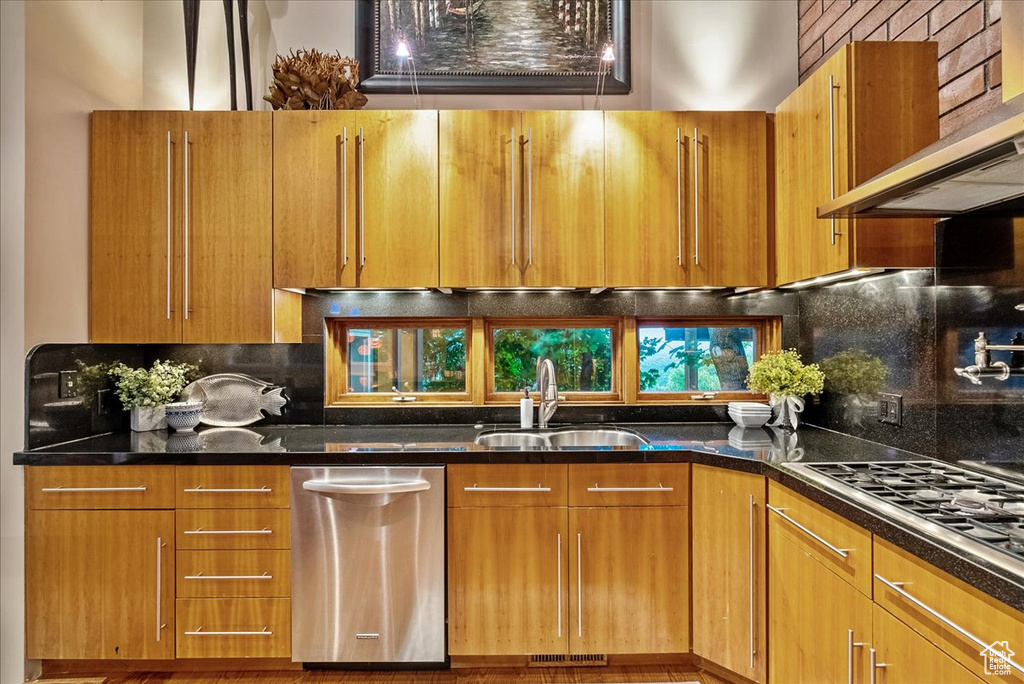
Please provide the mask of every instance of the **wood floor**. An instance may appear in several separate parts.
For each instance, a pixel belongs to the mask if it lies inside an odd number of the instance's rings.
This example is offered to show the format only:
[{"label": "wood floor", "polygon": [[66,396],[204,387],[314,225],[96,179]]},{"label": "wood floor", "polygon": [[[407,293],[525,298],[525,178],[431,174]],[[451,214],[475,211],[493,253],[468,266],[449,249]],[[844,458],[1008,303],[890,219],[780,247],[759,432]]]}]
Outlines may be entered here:
[{"label": "wood floor", "polygon": [[[506,669],[500,668],[404,672],[319,671],[194,673],[145,673],[112,675],[106,678],[106,684],[365,684],[533,684],[638,684],[674,682],[713,684],[719,682],[705,674],[699,675],[690,670],[661,667],[635,666],[631,667]],[[95,683],[103,679],[50,676],[40,680],[39,684],[62,684]]]}]

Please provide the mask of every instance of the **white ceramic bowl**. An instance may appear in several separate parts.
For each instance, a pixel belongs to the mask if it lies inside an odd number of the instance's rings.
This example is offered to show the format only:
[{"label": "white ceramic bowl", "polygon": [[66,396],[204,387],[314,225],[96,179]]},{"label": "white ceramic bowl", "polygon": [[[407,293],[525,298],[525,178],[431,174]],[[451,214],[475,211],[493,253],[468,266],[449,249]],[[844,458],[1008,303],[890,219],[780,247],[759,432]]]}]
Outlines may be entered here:
[{"label": "white ceramic bowl", "polygon": [[203,402],[176,402],[167,404],[165,408],[167,423],[171,427],[177,432],[190,432],[199,424],[203,411]]},{"label": "white ceramic bowl", "polygon": [[730,409],[728,413],[735,423],[741,427],[746,428],[756,428],[761,427],[767,423],[771,416],[770,411],[768,414],[750,415],[746,415],[738,413]]},{"label": "white ceramic bowl", "polygon": [[755,402],[728,402],[728,409],[735,412],[746,415],[747,414],[771,413],[771,407],[766,404]]}]

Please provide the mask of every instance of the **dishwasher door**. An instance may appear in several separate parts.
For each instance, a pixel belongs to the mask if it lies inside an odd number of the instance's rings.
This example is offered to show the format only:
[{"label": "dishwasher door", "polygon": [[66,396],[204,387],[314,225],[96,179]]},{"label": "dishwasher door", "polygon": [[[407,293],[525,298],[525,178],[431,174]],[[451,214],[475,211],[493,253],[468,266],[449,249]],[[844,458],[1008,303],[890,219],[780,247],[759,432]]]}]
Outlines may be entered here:
[{"label": "dishwasher door", "polygon": [[380,467],[340,466],[336,467],[293,467],[291,514],[292,549],[292,661],[308,663],[444,663],[445,657],[445,488],[443,467]]}]

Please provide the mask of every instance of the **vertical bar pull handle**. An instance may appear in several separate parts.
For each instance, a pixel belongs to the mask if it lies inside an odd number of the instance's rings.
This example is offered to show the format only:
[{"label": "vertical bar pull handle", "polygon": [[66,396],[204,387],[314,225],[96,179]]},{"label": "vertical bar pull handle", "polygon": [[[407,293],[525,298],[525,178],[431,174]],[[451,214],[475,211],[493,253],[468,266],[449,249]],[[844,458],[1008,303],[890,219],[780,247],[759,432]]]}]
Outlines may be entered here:
[{"label": "vertical bar pull handle", "polygon": [[578,638],[582,638],[582,572],[581,549],[582,545],[581,540],[581,533],[577,533],[577,614],[578,629],[577,634]]},{"label": "vertical bar pull handle", "polygon": [[562,566],[562,542],[561,535],[559,532],[557,535],[557,636],[562,637],[562,584],[561,580]]},{"label": "vertical bar pull handle", "polygon": [[881,663],[877,662],[877,656],[876,649],[872,648],[869,650],[870,656],[870,669],[869,680],[870,684],[876,684],[876,671],[879,669],[886,668],[890,665],[886,663]]},{"label": "vertical bar pull handle", "polygon": [[527,197],[528,227],[528,259],[527,264],[532,266],[532,249],[533,245],[532,240],[532,145],[532,126],[529,126],[527,134]]},{"label": "vertical bar pull handle", "polygon": [[847,636],[847,684],[854,684],[854,670],[853,649],[856,647],[862,647],[868,644],[864,642],[858,642],[854,640],[854,630],[849,628]]},{"label": "vertical bar pull handle", "polygon": [[171,268],[172,236],[172,146],[171,131],[168,129],[166,140],[166,164],[167,168],[166,183],[166,212],[167,216],[166,225],[166,319],[171,320]]},{"label": "vertical bar pull handle", "polygon": [[162,549],[164,545],[161,537],[157,537],[156,544],[156,641],[160,643],[163,628],[166,626],[162,621]]},{"label": "vertical bar pull handle", "polygon": [[682,244],[683,221],[682,208],[682,141],[681,128],[677,127],[676,143],[677,181],[677,262],[680,267],[683,263]]},{"label": "vertical bar pull handle", "polygon": [[755,514],[755,503],[753,494],[749,494],[748,521],[748,545],[749,565],[748,569],[749,577],[749,619],[750,641],[750,666],[752,672],[755,668],[756,642],[755,595],[755,537],[756,533]]},{"label": "vertical bar pull handle", "polygon": [[516,265],[516,185],[516,164],[517,148],[516,131],[515,126],[511,127],[510,148],[510,213],[511,219],[510,223],[511,227],[511,264]]},{"label": "vertical bar pull handle", "polygon": [[189,134],[187,129],[184,133],[184,319],[189,320],[190,300],[190,257],[189,253],[190,233],[190,169],[189,165],[190,155],[190,149]]},{"label": "vertical bar pull handle", "polygon": [[347,235],[348,235],[347,225],[348,207],[347,152],[347,144],[348,140],[347,127],[343,127],[341,143],[342,152],[342,242],[343,266],[347,265],[349,260]]},{"label": "vertical bar pull handle", "polygon": [[[835,91],[841,87],[835,84],[834,76],[830,74],[829,79],[829,153],[830,157],[829,161],[830,173],[830,199],[834,199],[836,190],[835,147]],[[835,217],[831,217],[830,221],[831,235],[831,245],[836,245],[836,237],[843,234],[836,229],[836,221]]]},{"label": "vertical bar pull handle", "polygon": [[358,209],[359,213],[360,253],[360,266],[364,266],[366,262],[365,245],[365,209],[364,198],[365,176],[364,151],[365,147],[365,135],[364,128],[361,126],[359,130],[359,171],[358,175],[359,189],[359,194]]},{"label": "vertical bar pull handle", "polygon": [[694,261],[695,265],[699,265],[699,228],[700,222],[699,208],[700,204],[699,195],[699,149],[700,145],[699,128],[695,126],[694,131],[694,235],[695,239],[694,248]]}]

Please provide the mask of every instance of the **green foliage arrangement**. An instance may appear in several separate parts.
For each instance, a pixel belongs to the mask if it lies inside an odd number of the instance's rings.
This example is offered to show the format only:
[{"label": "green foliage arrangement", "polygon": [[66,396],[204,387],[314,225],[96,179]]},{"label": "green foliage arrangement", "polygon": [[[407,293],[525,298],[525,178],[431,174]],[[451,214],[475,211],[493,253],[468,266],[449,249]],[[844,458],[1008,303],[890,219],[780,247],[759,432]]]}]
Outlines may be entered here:
[{"label": "green foliage arrangement", "polygon": [[888,378],[888,370],[880,358],[860,349],[851,349],[840,352],[821,361],[821,367],[826,376],[825,391],[841,395],[874,395],[879,393],[884,387]]},{"label": "green foliage arrangement", "polygon": [[751,366],[747,380],[747,385],[751,390],[762,393],[801,396],[808,394],[816,395],[823,391],[825,375],[817,364],[803,364],[797,350],[790,349],[776,352],[766,352]]},{"label": "green foliage arrangement", "polygon": [[108,375],[115,381],[115,393],[121,401],[125,411],[141,407],[154,407],[163,405],[174,401],[186,385],[199,377],[199,366],[192,364],[156,360],[149,370],[142,368],[132,368],[120,362],[108,369]]}]

